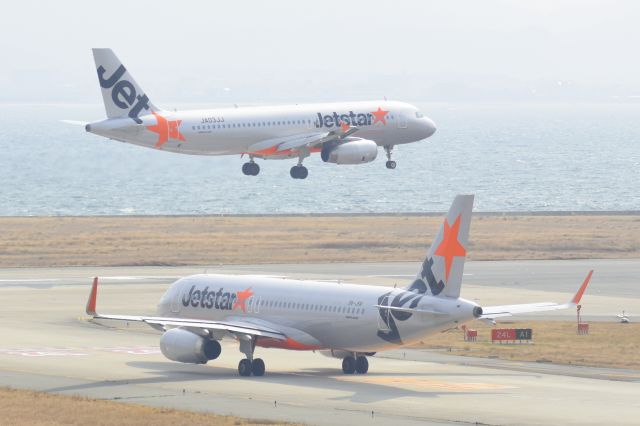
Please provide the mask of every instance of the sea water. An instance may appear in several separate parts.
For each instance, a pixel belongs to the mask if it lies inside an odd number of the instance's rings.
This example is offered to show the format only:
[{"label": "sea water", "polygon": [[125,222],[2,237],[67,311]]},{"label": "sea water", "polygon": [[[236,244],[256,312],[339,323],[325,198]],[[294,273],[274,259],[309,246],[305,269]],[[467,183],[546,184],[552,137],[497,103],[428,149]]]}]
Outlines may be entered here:
[{"label": "sea water", "polygon": [[290,179],[289,170],[296,160],[258,160],[262,170],[257,177],[243,176],[240,166],[247,160],[236,156],[211,157],[174,154],[112,141],[85,132],[83,127],[62,123],[63,119],[91,121],[104,118],[103,105],[0,105],[0,215],[153,215],[435,212],[446,210],[457,193],[476,193],[476,211],[601,211],[640,210],[640,103],[588,104],[453,104],[413,103],[437,123],[436,135],[424,141],[396,147],[393,154],[398,166],[394,171],[386,169],[384,151],[380,151],[377,160],[370,164],[347,166],[323,163],[317,154],[305,160],[310,176],[305,180]]}]

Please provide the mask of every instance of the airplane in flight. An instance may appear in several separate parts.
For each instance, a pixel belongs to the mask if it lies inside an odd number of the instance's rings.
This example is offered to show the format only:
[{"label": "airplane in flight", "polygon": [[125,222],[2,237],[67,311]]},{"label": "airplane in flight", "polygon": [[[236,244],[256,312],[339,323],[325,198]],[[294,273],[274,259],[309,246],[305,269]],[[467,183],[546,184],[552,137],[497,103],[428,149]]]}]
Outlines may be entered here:
[{"label": "airplane in flight", "polygon": [[431,335],[459,326],[476,319],[491,320],[520,313],[558,310],[577,306],[592,276],[591,270],[572,300],[560,304],[550,302],[484,307],[460,297],[474,195],[457,195],[415,279],[405,288],[306,281],[282,278],[207,274],[189,276],[179,279],[170,286],[159,302],[157,316],[100,314],[96,310],[98,278],[94,279],[86,308],[87,314],[98,320],[139,321],[161,331],[160,348],[166,359],[185,363],[206,363],[217,358],[221,352],[220,340],[231,337],[236,340],[245,357],[239,361],[238,371],[241,376],[262,376],[265,372],[265,361],[254,356],[256,347],[319,351],[325,355],[342,359],[342,369],[345,374],[367,373],[369,366],[367,358],[377,352],[397,348],[421,341]]},{"label": "airplane in flight", "polygon": [[169,111],[158,108],[136,82],[110,48],[94,48],[93,53],[99,82],[108,119],[84,124],[86,131],[104,137],[149,148],[194,155],[245,155],[250,160],[242,165],[244,175],[257,176],[261,169],[254,159],[297,159],[297,164],[290,169],[290,176],[295,179],[306,179],[308,171],[302,161],[312,153],[319,152],[323,162],[338,164],[362,164],[376,160],[379,146],[384,148],[387,157],[386,168],[395,169],[397,163],[391,159],[393,146],[425,140],[436,132],[436,124],[415,107],[407,103],[387,101],[374,101],[232,108],[180,111]]}]

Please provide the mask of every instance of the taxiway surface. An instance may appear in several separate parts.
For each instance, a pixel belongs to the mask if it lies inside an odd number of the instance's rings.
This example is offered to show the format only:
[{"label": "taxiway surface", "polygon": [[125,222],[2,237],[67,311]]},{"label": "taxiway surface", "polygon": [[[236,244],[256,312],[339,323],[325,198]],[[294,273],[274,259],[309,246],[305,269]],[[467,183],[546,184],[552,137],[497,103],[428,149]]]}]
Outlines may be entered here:
[{"label": "taxiway surface", "polygon": [[[10,386],[183,409],[316,424],[372,423],[432,423],[477,422],[492,424],[603,424],[615,419],[619,423],[637,424],[640,413],[640,371],[603,369],[450,357],[427,351],[393,351],[377,355],[370,360],[370,374],[346,376],[341,373],[340,361],[311,353],[259,348],[256,353],[266,361],[267,374],[260,378],[239,378],[236,368],[241,355],[234,341],[224,343],[221,357],[205,366],[180,364],[166,360],[158,351],[158,332],[136,325],[115,327],[88,322],[83,311],[92,275],[103,276],[97,308],[108,313],[151,314],[168,283],[185,274],[205,272],[269,275],[402,286],[411,280],[419,266],[414,263],[384,263],[374,264],[259,265],[167,268],[153,267],[29,269],[0,269],[0,334],[0,384]],[[640,312],[640,294],[637,290],[640,261],[593,260],[583,261],[467,262],[463,296],[485,305],[534,301],[564,301],[577,289],[588,269],[595,269],[593,280],[583,302],[585,314],[605,320],[621,310]]]}]

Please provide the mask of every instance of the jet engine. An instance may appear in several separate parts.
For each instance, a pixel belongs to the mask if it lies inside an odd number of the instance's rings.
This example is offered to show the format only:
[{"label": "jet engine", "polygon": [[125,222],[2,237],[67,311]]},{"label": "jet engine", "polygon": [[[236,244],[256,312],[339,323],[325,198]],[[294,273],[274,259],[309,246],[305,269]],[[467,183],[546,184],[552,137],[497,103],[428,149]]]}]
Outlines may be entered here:
[{"label": "jet engine", "polygon": [[378,146],[374,141],[363,139],[356,139],[352,140],[349,140],[343,143],[325,146],[321,153],[321,157],[324,162],[339,164],[355,164],[368,163],[373,161],[376,159],[378,151]]},{"label": "jet engine", "polygon": [[165,357],[171,360],[185,363],[204,364],[211,360],[215,359],[221,354],[221,347],[218,341],[204,338],[187,330],[178,328],[167,330],[160,339],[160,347],[161,351]]}]

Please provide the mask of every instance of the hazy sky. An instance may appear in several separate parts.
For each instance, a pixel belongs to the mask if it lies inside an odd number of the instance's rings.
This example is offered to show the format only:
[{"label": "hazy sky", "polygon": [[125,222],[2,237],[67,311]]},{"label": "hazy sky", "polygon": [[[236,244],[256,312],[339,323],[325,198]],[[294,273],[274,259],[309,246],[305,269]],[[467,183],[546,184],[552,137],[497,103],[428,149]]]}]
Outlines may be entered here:
[{"label": "hazy sky", "polygon": [[4,2],[0,19],[0,102],[99,102],[99,92],[90,47],[112,47],[154,102],[164,107],[177,102],[276,102],[378,98],[384,96],[397,99],[431,101],[482,100],[632,100],[640,96],[640,3],[636,1],[543,0],[529,1],[289,1],[69,1],[41,2],[21,0]]}]

